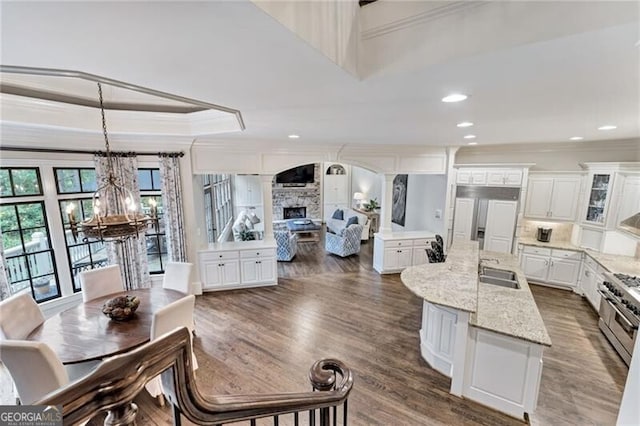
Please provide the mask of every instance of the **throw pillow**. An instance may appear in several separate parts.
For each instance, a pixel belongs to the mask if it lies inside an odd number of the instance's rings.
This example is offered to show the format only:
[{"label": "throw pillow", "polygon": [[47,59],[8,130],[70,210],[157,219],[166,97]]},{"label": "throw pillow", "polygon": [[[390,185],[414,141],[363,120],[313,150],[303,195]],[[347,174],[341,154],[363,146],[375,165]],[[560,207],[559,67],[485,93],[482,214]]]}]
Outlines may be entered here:
[{"label": "throw pillow", "polygon": [[353,216],[348,219],[345,227],[347,227],[353,224],[358,224],[358,218],[355,216]]},{"label": "throw pillow", "polygon": [[332,218],[335,219],[340,220],[344,220],[344,214],[343,210],[339,209],[338,209],[333,213]]}]

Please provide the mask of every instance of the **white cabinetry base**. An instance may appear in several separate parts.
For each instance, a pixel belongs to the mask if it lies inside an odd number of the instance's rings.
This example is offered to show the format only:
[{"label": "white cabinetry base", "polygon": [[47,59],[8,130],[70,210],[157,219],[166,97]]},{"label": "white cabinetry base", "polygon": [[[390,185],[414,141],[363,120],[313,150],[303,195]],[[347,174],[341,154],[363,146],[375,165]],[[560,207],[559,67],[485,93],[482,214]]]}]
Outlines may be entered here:
[{"label": "white cabinetry base", "polygon": [[543,347],[537,344],[513,338],[479,328],[471,327],[469,331],[469,338],[465,371],[463,396],[518,418],[523,418],[525,413],[532,413],[536,408],[542,370],[542,363]]}]

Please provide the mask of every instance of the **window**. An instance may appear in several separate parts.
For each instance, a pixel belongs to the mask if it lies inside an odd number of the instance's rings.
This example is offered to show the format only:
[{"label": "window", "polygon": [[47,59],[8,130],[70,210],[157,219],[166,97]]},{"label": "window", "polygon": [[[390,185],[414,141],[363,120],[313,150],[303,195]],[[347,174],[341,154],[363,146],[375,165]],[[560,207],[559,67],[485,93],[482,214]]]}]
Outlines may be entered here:
[{"label": "window", "polygon": [[164,267],[168,256],[165,232],[163,221],[163,204],[161,194],[161,182],[159,168],[138,168],[138,179],[141,196],[141,208],[144,213],[151,215],[154,202],[158,220],[157,226],[148,229],[145,236],[146,241],[149,270],[151,274],[159,274],[164,272]]},{"label": "window", "polygon": [[[52,247],[46,214],[40,176],[38,168],[9,168],[5,167],[0,169],[0,193],[2,198],[0,206],[0,223],[7,266],[7,277],[13,294],[29,290],[36,301],[41,302],[61,296],[54,253]],[[29,201],[17,201],[17,197],[29,197]]]},{"label": "window", "polygon": [[104,241],[93,239],[87,239],[80,235],[75,237],[70,229],[69,216],[66,211],[69,206],[73,207],[74,221],[80,222],[90,218],[92,214],[92,195],[97,188],[95,168],[54,168],[54,174],[57,188],[59,209],[63,226],[65,230],[65,241],[73,285],[73,292],[80,291],[79,273],[83,271],[102,267],[108,264],[107,253]]},{"label": "window", "polygon": [[232,218],[233,212],[232,208],[231,189],[231,182],[230,175],[226,174],[217,174],[213,175],[205,175],[203,181],[204,189],[205,215],[205,219],[207,227],[208,242],[212,243],[216,241],[221,232]]}]

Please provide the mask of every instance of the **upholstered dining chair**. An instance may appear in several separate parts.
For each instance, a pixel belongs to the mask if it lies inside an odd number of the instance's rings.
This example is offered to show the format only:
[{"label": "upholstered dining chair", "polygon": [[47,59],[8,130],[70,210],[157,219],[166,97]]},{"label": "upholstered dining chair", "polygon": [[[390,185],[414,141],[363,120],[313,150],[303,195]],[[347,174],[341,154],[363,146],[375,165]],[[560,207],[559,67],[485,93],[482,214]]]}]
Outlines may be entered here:
[{"label": "upholstered dining chair", "polygon": [[101,297],[106,295],[124,291],[125,289],[119,265],[117,264],[81,272],[80,275],[80,280],[83,297],[83,302],[87,302]]},{"label": "upholstered dining chair", "polygon": [[13,339],[25,339],[31,332],[45,321],[44,315],[30,293],[23,293],[14,295],[0,302],[0,340]]},{"label": "upholstered dining chair", "polygon": [[176,290],[186,295],[192,294],[190,278],[193,265],[192,263],[180,262],[168,262],[165,266],[162,287],[166,289]]},{"label": "upholstered dining chair", "polygon": [[[195,295],[188,295],[160,309],[154,313],[152,320],[150,339],[153,341],[164,334],[180,327],[186,327],[190,329],[193,324],[193,317],[195,302]],[[146,389],[152,397],[159,399],[161,405],[164,404],[163,390],[160,376],[156,376],[146,384]],[[194,371],[198,368],[197,359],[193,353],[192,362]]]},{"label": "upholstered dining chair", "polygon": [[66,368],[52,349],[44,343],[35,341],[15,340],[1,340],[0,345],[0,357],[11,375],[21,403],[27,405],[37,401],[49,393],[77,379],[86,375],[97,366],[99,362],[74,364]]},{"label": "upholstered dining chair", "polygon": [[327,232],[325,236],[325,250],[336,255],[343,257],[358,253],[360,252],[361,244],[361,235],[363,226],[358,224],[352,224],[342,230],[340,235]]}]

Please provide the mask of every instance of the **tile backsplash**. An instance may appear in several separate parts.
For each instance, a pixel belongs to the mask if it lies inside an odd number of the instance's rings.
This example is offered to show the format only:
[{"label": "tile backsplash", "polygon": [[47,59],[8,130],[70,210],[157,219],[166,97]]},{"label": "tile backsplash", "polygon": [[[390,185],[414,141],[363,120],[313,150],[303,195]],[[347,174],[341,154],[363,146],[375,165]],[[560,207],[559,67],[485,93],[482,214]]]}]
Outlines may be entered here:
[{"label": "tile backsplash", "polygon": [[537,238],[537,231],[538,227],[550,228],[552,229],[551,242],[562,241],[570,242],[573,228],[573,223],[560,223],[528,220],[524,219],[522,223],[520,234],[520,237],[531,238]]}]

